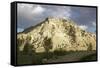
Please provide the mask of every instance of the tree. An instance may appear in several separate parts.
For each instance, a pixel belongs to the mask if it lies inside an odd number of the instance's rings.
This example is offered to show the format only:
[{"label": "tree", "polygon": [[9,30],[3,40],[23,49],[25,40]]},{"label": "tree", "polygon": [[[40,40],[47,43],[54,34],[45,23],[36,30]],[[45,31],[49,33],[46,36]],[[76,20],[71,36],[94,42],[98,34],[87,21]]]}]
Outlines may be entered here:
[{"label": "tree", "polygon": [[76,35],[74,34],[76,34],[74,26],[70,25],[69,36],[73,37],[72,38],[72,42],[75,42],[76,40]]},{"label": "tree", "polygon": [[92,49],[92,45],[91,42],[88,46],[88,49],[87,50],[91,51]]},{"label": "tree", "polygon": [[49,38],[45,37],[44,40],[44,47],[47,52],[52,48],[52,43],[51,38]]}]

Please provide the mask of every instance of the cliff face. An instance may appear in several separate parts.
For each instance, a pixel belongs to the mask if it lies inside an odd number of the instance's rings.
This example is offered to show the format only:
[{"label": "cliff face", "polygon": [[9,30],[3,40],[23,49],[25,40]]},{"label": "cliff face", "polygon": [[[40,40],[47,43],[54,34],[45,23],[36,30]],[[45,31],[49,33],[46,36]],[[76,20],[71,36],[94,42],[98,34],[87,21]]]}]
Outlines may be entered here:
[{"label": "cliff face", "polygon": [[81,30],[83,29],[79,28],[79,26],[72,21],[67,19],[61,18],[47,18],[46,20],[41,23],[35,26],[33,26],[24,30],[23,32],[17,34],[17,42],[18,50],[21,51],[25,51],[23,50],[27,47],[30,50],[32,50],[36,52],[52,52],[56,50],[72,51],[91,50],[96,50],[96,38],[95,34],[90,33],[85,31],[86,30]]}]

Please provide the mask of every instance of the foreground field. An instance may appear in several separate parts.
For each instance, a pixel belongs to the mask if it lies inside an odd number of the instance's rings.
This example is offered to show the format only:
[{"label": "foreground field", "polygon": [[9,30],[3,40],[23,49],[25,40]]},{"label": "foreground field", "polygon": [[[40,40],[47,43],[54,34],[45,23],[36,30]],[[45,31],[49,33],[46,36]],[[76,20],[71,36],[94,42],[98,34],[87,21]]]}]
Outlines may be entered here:
[{"label": "foreground field", "polygon": [[72,51],[66,52],[62,51],[58,52],[60,51],[56,51],[52,53],[51,52],[47,53],[19,53],[17,56],[17,61],[18,65],[29,64],[38,64],[51,63],[66,62],[82,61],[95,61],[97,59],[96,56],[96,51]]}]

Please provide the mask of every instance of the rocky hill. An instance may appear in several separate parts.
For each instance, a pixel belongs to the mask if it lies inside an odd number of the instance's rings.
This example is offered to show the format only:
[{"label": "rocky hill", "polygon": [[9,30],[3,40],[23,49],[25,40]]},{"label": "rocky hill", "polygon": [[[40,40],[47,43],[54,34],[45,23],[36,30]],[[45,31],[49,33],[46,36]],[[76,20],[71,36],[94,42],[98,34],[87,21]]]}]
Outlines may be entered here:
[{"label": "rocky hill", "polygon": [[69,51],[77,51],[96,50],[96,38],[95,34],[88,32],[82,29],[76,24],[71,20],[63,18],[58,18],[50,17],[48,18],[47,18],[42,22],[39,24],[35,26],[32,26],[26,29],[22,32],[17,34],[17,42],[18,50],[20,51],[24,51],[25,49],[29,51],[33,51],[37,53],[40,52],[38,53],[43,52],[52,52],[56,50],[62,51],[60,50]]}]

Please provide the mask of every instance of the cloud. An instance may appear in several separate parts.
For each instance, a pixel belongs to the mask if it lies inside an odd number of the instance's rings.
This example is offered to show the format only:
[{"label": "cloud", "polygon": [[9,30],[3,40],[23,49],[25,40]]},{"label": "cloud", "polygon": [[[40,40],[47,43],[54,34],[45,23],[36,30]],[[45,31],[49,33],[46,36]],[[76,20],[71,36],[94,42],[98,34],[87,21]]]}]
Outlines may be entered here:
[{"label": "cloud", "polygon": [[21,32],[25,29],[20,28],[17,28],[17,32]]},{"label": "cloud", "polygon": [[86,30],[88,27],[85,25],[79,25],[80,28],[84,30]]},{"label": "cloud", "polygon": [[[18,16],[17,14],[18,18],[18,22],[17,26],[20,28],[23,28],[24,29],[37,24],[44,20],[46,20],[44,19],[50,16],[51,17],[60,17],[69,18],[74,21],[79,25],[81,26],[79,27],[85,30],[90,31],[90,32],[93,31],[94,28],[97,28],[95,27],[96,23],[95,24],[96,20],[96,8],[88,7],[81,7],[67,6],[51,5],[47,5],[31,4],[25,4],[21,3],[23,4],[18,4]],[[88,27],[90,29],[87,29]]]},{"label": "cloud", "polygon": [[18,4],[18,16],[20,16],[28,19],[32,19],[33,17],[34,16],[38,14],[41,14],[45,9],[39,5],[27,4]]},{"label": "cloud", "polygon": [[96,25],[96,22],[92,22],[92,24],[95,28]]},{"label": "cloud", "polygon": [[48,5],[42,5],[28,4],[18,4],[18,27],[23,28],[24,28],[24,29],[29,27],[33,25],[35,25],[39,23],[45,19],[46,18],[50,16],[51,17],[68,17],[69,19],[70,15],[70,10],[71,12],[70,7],[66,6],[58,6],[54,5],[56,6]]},{"label": "cloud", "polygon": [[39,5],[38,5],[33,9],[32,14],[40,14],[40,13],[44,12],[45,9]]},{"label": "cloud", "polygon": [[82,24],[90,26],[93,26],[91,25],[92,23],[90,22],[95,21],[96,21],[96,8],[88,7],[72,7],[71,10],[72,10],[71,13],[71,19],[72,19],[76,22],[81,25]]},{"label": "cloud", "polygon": [[47,11],[46,12],[48,16],[59,17],[68,17],[69,18],[71,14],[70,11],[71,13],[71,8],[67,6],[52,6],[48,5],[51,7],[47,8],[49,7],[46,7]]}]

